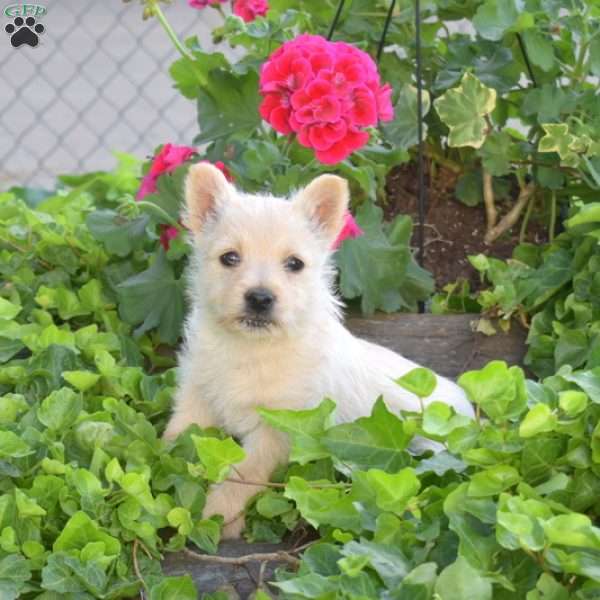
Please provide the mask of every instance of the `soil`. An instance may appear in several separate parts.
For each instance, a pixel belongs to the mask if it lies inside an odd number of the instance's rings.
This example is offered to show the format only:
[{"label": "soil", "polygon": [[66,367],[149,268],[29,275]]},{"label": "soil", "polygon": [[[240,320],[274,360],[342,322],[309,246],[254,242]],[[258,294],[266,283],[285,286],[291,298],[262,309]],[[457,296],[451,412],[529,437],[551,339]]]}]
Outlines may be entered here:
[{"label": "soil", "polygon": [[[483,206],[470,207],[455,199],[454,192],[458,176],[444,167],[439,167],[435,177],[431,180],[426,166],[425,179],[427,190],[427,203],[425,225],[424,267],[434,275],[437,290],[441,290],[446,284],[461,279],[468,280],[473,291],[481,287],[480,275],[471,265],[467,257],[481,253],[490,256],[503,259],[511,257],[513,249],[519,242],[520,222],[491,245],[486,245],[483,241],[486,226]],[[408,214],[413,218],[414,226],[412,245],[416,248],[418,244],[417,168],[415,163],[409,163],[395,168],[389,174],[386,186],[388,201],[384,209],[386,218],[390,219],[399,214]],[[532,219],[529,224],[525,241],[541,244],[547,241],[547,231],[543,223],[537,223]],[[509,207],[500,205],[498,209],[501,217]]]}]

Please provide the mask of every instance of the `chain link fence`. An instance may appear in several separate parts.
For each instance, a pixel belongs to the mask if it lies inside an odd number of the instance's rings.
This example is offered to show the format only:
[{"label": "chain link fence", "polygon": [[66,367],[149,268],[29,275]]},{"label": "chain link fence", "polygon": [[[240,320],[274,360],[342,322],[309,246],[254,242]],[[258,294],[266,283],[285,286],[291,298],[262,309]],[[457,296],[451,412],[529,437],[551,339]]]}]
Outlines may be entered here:
[{"label": "chain link fence", "polygon": [[[14,49],[4,27],[13,20],[3,14],[8,2],[0,3],[3,18],[0,42],[0,191],[14,184],[51,187],[57,174],[82,172],[113,168],[115,161],[112,152],[117,150],[145,157],[159,144],[169,141],[190,144],[197,131],[194,103],[182,97],[173,87],[167,68],[178,56],[157,20],[142,21],[142,8],[138,2],[125,4],[118,0],[41,0],[48,13],[39,19],[45,29],[36,48],[24,45]],[[183,38],[196,34],[205,48],[211,48],[210,31],[220,16],[211,9],[198,11],[189,8],[185,0],[176,0],[164,9],[176,32]]]}]

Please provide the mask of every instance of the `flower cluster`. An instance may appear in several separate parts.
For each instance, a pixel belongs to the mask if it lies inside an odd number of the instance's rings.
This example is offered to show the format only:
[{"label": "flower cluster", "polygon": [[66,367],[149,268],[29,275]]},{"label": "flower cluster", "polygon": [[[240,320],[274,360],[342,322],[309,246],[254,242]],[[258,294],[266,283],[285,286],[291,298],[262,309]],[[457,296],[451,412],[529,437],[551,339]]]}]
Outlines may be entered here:
[{"label": "flower cluster", "polygon": [[[154,157],[147,173],[143,178],[139,189],[136,195],[136,200],[142,200],[144,197],[157,191],[157,180],[163,174],[171,172],[197,154],[196,148],[185,146],[179,146],[167,143],[162,148]],[[176,238],[179,232],[179,228],[170,225],[162,224],[160,227],[160,242],[164,249],[168,250],[172,239]],[[223,172],[228,181],[232,181],[232,176],[225,164],[220,161],[218,161],[213,164]]]},{"label": "flower cluster", "polygon": [[235,0],[233,7],[233,13],[241,18],[246,22],[250,22],[256,19],[257,17],[266,15],[269,9],[269,5],[267,0]]},{"label": "flower cluster", "polygon": [[314,149],[317,159],[326,164],[336,164],[367,143],[369,135],[365,128],[393,118],[391,99],[392,90],[389,84],[382,85],[376,65],[368,54],[344,42],[331,42],[319,36],[304,34],[286,43],[273,53],[261,69],[260,80],[260,91],[264,98],[260,107],[261,116],[277,131],[283,134],[296,134],[300,144]]}]

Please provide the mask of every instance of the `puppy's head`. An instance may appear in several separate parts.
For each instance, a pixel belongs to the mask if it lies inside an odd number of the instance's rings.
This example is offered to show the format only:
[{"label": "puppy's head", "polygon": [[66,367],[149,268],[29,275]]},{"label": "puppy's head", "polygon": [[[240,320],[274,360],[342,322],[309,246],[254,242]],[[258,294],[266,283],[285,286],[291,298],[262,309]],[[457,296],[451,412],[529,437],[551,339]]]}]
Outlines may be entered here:
[{"label": "puppy's head", "polygon": [[332,270],[329,263],[332,244],[342,227],[349,200],[348,186],[344,179],[331,175],[321,175],[290,200],[241,193],[232,186],[218,169],[206,162],[191,167],[186,183],[187,225],[191,229],[197,265],[192,269],[193,291],[192,301],[199,304],[205,314],[220,326],[242,335],[263,336],[300,333],[310,324],[336,313],[337,303],[331,291]]}]

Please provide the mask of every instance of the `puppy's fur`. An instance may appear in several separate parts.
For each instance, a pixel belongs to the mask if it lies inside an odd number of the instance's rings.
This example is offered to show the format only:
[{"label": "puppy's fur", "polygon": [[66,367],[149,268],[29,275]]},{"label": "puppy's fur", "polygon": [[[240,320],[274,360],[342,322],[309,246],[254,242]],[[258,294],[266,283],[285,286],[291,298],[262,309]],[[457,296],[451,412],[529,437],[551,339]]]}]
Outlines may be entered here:
[{"label": "puppy's fur", "polygon": [[[210,164],[202,163],[191,167],[186,184],[187,223],[191,230],[194,249],[191,282],[192,311],[186,325],[184,349],[180,356],[180,383],[172,416],[164,436],[171,440],[194,422],[203,427],[218,426],[242,440],[247,458],[236,467],[238,477],[251,481],[267,481],[275,467],[287,459],[288,447],[286,437],[263,423],[256,411],[257,407],[276,409],[307,409],[315,406],[326,396],[337,402],[336,419],[342,423],[369,414],[374,400],[381,394],[391,410],[420,410],[419,400],[392,381],[418,365],[382,347],[354,337],[340,322],[339,304],[332,290],[333,271],[330,261],[332,244],[342,227],[349,200],[347,181],[332,175],[321,175],[289,201],[268,196],[243,194],[228,183],[222,173]],[[227,481],[210,489],[204,515],[222,514],[225,520],[224,537],[238,537],[243,527],[243,507],[261,487]],[[451,404],[460,414],[474,414],[460,387],[438,376],[438,386],[427,402],[438,400]],[[271,309],[258,315],[248,307],[247,292],[258,289],[271,295]],[[235,251],[240,261],[232,266],[223,265],[221,256]],[[289,257],[300,259],[305,265],[299,272],[290,269]]]}]

